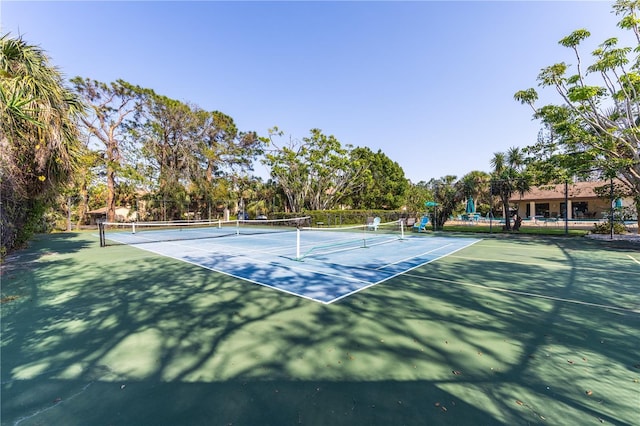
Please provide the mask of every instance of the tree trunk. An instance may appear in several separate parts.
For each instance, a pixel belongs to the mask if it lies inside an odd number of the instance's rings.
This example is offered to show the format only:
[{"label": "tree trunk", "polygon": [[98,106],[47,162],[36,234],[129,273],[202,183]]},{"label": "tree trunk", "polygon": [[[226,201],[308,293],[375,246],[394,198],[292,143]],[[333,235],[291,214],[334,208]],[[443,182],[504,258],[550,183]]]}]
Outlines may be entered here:
[{"label": "tree trunk", "polygon": [[636,233],[640,234],[640,195],[638,195],[634,197],[634,201],[636,210],[636,218],[637,226]]},{"label": "tree trunk", "polygon": [[107,170],[106,176],[107,184],[107,222],[115,222],[115,172],[112,166],[107,165]]},{"label": "tree trunk", "polygon": [[503,209],[505,222],[505,229],[508,231],[512,230],[511,229],[511,223],[509,204],[509,197],[504,194],[502,196]]},{"label": "tree trunk", "polygon": [[77,229],[80,229],[80,226],[85,223],[85,217],[88,210],[87,199],[88,201],[88,193],[86,185],[83,184],[80,189],[79,203],[77,211],[78,217],[77,223],[76,225]]}]

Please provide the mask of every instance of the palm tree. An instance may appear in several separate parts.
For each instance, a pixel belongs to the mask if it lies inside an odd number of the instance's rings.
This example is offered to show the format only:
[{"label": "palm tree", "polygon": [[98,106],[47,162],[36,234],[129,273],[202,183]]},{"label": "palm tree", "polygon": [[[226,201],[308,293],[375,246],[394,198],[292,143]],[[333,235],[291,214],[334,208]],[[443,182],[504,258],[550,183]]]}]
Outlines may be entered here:
[{"label": "palm tree", "polygon": [[442,230],[446,222],[458,204],[462,200],[462,196],[457,187],[456,180],[456,176],[451,175],[447,175],[439,179],[432,179],[429,183],[429,185],[433,195],[433,200],[438,204],[433,207],[433,212],[431,217],[434,230]]},{"label": "palm tree", "polygon": [[47,56],[39,47],[27,44],[22,38],[13,38],[8,35],[0,36],[0,164],[2,203],[2,249],[8,251],[26,240],[34,222],[41,220],[41,215],[62,187],[66,185],[75,170],[77,153],[81,150],[76,123],[83,107],[73,93],[65,87],[61,73],[51,65]]},{"label": "palm tree", "polygon": [[470,197],[474,200],[476,208],[482,203],[490,201],[489,187],[490,175],[485,172],[479,171],[472,171],[462,177],[458,183],[460,196],[466,202]]},{"label": "palm tree", "polygon": [[491,177],[492,195],[499,195],[503,206],[505,220],[506,230],[511,230],[511,220],[509,204],[510,197],[516,192],[523,194],[530,189],[531,175],[526,171],[524,156],[518,147],[512,147],[505,153],[494,153],[491,163],[493,170]]}]

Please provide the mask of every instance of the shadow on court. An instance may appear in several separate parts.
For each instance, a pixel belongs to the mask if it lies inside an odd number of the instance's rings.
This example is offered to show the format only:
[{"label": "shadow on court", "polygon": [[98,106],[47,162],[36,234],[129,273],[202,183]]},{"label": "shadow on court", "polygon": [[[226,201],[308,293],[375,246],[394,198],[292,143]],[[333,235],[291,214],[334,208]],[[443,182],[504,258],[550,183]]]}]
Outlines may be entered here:
[{"label": "shadow on court", "polygon": [[640,272],[624,253],[592,247],[587,251],[570,241],[486,241],[331,305],[322,305],[130,247],[99,248],[92,234],[40,237],[19,259],[17,266],[3,267],[2,297],[16,296],[2,305],[2,424],[129,425],[298,425],[407,425],[598,424],[637,425],[640,366],[637,351],[640,344],[639,296],[635,288]]}]

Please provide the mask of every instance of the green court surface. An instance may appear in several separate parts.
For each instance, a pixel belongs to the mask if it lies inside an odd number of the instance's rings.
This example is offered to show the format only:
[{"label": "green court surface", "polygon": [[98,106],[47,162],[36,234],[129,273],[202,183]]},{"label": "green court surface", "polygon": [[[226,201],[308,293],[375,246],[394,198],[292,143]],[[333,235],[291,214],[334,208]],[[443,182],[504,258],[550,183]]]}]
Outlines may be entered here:
[{"label": "green court surface", "polygon": [[1,425],[557,425],[640,425],[640,247],[578,238],[537,238],[494,236],[327,306],[128,246],[100,247],[94,233],[39,235],[29,248],[4,261],[2,274]]}]

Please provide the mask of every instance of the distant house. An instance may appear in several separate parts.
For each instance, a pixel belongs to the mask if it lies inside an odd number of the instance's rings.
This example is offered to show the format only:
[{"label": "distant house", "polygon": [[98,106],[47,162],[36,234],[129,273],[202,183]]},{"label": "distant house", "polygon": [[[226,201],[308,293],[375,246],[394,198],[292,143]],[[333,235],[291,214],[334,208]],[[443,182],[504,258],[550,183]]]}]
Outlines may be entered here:
[{"label": "distant house", "polygon": [[[128,207],[115,207],[115,220],[118,222],[129,222],[137,220],[137,212]],[[92,210],[86,213],[89,217],[90,224],[94,225],[101,221],[106,221],[107,211],[107,207],[103,207],[103,208]]]},{"label": "distant house", "polygon": [[[552,218],[564,218],[565,204],[565,184],[531,187],[529,192],[522,195],[515,193],[509,200],[511,204],[516,206],[518,216],[525,218],[539,217]],[[611,208],[611,200],[606,197],[598,197],[594,188],[609,186],[609,182],[600,181],[596,182],[578,182],[567,185],[568,219],[599,219],[606,218]],[[621,200],[623,206],[630,205],[630,200]]]}]

